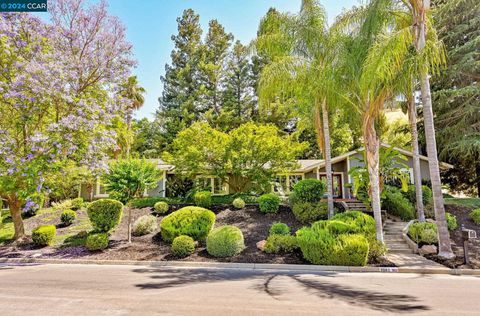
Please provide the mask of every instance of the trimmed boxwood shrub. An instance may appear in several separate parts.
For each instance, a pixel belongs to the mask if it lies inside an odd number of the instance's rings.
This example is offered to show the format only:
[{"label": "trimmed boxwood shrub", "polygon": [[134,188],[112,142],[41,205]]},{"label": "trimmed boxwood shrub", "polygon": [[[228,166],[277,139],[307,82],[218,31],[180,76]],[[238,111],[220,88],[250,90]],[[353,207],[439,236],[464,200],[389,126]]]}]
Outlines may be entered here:
[{"label": "trimmed boxwood shrub", "polygon": [[287,224],[279,222],[272,224],[269,231],[269,235],[276,235],[274,234],[283,235],[289,235],[290,233],[290,228]]},{"label": "trimmed boxwood shrub", "polygon": [[53,225],[41,225],[43,226],[39,226],[32,230],[32,239],[35,245],[42,246],[47,246],[52,244],[56,235],[56,227]]},{"label": "trimmed boxwood shrub", "polygon": [[234,256],[240,253],[245,248],[244,239],[243,235],[240,229],[234,226],[226,225],[213,229],[209,234],[206,241],[207,245],[207,252],[211,255],[215,257],[229,257]]},{"label": "trimmed boxwood shrub", "polygon": [[65,226],[68,226],[72,224],[75,220],[77,216],[76,212],[72,210],[65,210],[61,215],[60,219],[62,224]]},{"label": "trimmed boxwood shrub", "polygon": [[344,234],[335,236],[325,229],[313,226],[311,227],[304,227],[297,231],[297,241],[304,258],[313,264],[326,265],[364,266],[367,263],[369,251],[369,244],[367,240],[363,235],[357,234]]},{"label": "trimmed boxwood shrub", "polygon": [[480,225],[480,209],[475,209],[477,210],[473,210],[469,215],[472,220],[478,225]]},{"label": "trimmed boxwood shrub", "polygon": [[446,218],[448,230],[452,231],[456,229],[458,226],[457,220],[455,215],[452,215],[451,213],[445,212]]},{"label": "trimmed boxwood shrub", "polygon": [[84,205],[84,201],[83,198],[79,197],[80,198],[76,198],[71,201],[71,206],[72,210],[77,210],[81,209]]},{"label": "trimmed boxwood shrub", "polygon": [[157,217],[150,215],[145,215],[140,217],[134,222],[133,227],[133,235],[136,236],[141,236],[146,235],[152,233],[158,229]]},{"label": "trimmed boxwood shrub", "polygon": [[281,202],[280,197],[275,194],[271,193],[267,194],[265,194],[259,197],[258,200],[260,211],[264,213],[277,213],[279,209],[280,203]]},{"label": "trimmed boxwood shrub", "polygon": [[168,212],[169,208],[169,207],[168,203],[163,201],[158,201],[160,202],[156,202],[154,206],[154,213],[159,214],[165,214]]},{"label": "trimmed boxwood shrub", "polygon": [[326,188],[325,183],[319,180],[315,179],[305,179],[298,182],[294,185],[292,194],[290,197],[290,202],[292,206],[297,203],[304,202],[315,203],[320,202],[324,195]]},{"label": "trimmed boxwood shrub", "polygon": [[161,235],[163,239],[168,242],[172,242],[173,239],[181,235],[186,235],[191,237],[195,240],[199,240],[201,241],[205,240],[207,236],[214,226],[216,215],[211,211],[200,207],[188,206],[174,212],[164,217],[160,225],[161,229]]},{"label": "trimmed boxwood shrub", "polygon": [[109,243],[109,235],[106,233],[92,233],[87,236],[85,244],[86,248],[91,251],[95,251],[102,250],[107,248]]},{"label": "trimmed boxwood shrub", "polygon": [[110,199],[102,199],[90,203],[87,209],[87,213],[90,221],[95,231],[100,232],[108,232],[115,228],[120,222],[122,217],[123,211],[123,204],[118,201]]},{"label": "trimmed boxwood shrub", "polygon": [[238,209],[243,209],[245,207],[245,203],[243,199],[241,198],[236,198],[232,203],[235,208]]},{"label": "trimmed boxwood shrub", "polygon": [[172,243],[171,250],[172,254],[180,258],[186,257],[194,253],[195,249],[195,241],[189,236],[182,235],[175,238]]},{"label": "trimmed boxwood shrub", "polygon": [[328,214],[328,210],[327,203],[323,202],[311,203],[313,202],[299,202],[294,204],[293,203],[292,211],[296,219],[301,222],[306,224],[311,223],[315,221],[327,218]]},{"label": "trimmed boxwood shrub", "polygon": [[210,191],[199,191],[201,192],[196,192],[194,195],[194,202],[196,206],[204,208],[209,208],[212,204],[212,196]]},{"label": "trimmed boxwood shrub", "polygon": [[393,188],[389,188],[384,192],[384,196],[382,200],[382,208],[386,210],[390,214],[400,217],[402,220],[407,221],[411,220],[415,218],[415,210],[413,206],[410,201],[406,198],[404,196],[398,189]]},{"label": "trimmed boxwood shrub", "polygon": [[437,236],[437,226],[435,223],[425,222],[413,222],[409,227],[408,234],[412,240],[419,244],[434,244],[438,243]]},{"label": "trimmed boxwood shrub", "polygon": [[293,251],[298,248],[298,244],[295,236],[289,235],[276,234],[272,234],[267,238],[264,250],[267,253],[288,253]]}]

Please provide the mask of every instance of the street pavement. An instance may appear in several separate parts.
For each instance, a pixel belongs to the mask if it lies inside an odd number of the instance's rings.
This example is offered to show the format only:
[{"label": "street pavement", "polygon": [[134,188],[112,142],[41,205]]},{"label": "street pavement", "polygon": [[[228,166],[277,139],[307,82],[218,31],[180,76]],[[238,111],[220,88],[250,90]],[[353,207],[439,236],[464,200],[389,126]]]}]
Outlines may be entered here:
[{"label": "street pavement", "polygon": [[480,276],[429,275],[386,273],[332,273],[310,274],[267,271],[222,269],[156,268],[147,266],[103,265],[60,265],[33,264],[29,265],[0,265],[0,315],[198,315],[375,315],[398,314],[435,315],[480,315]]}]

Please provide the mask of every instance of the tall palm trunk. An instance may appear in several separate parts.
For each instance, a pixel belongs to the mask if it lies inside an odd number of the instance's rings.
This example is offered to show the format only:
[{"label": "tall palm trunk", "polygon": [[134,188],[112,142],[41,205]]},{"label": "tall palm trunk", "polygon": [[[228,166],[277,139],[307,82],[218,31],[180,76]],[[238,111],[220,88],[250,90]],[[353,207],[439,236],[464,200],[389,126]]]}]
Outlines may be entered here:
[{"label": "tall palm trunk", "polygon": [[324,139],[324,151],[325,167],[327,183],[327,194],[328,216],[329,219],[334,216],[333,189],[332,171],[331,154],[331,148],[329,127],[329,123],[328,112],[325,98],[322,102],[323,129]]},{"label": "tall palm trunk", "polygon": [[[441,182],[437,152],[434,124],[432,103],[428,70],[425,64],[421,69],[420,77],[424,119],[425,132],[430,175],[432,186],[436,223],[438,228],[439,257],[449,259],[455,257],[450,244],[450,237],[447,225],[445,211],[443,196],[441,186]],[[416,48],[420,53],[425,48],[426,42],[426,13],[429,8],[429,0],[419,0],[421,5],[419,6],[420,10],[414,19],[416,27]]]},{"label": "tall palm trunk", "polygon": [[14,235],[13,240],[17,240],[24,237],[25,233],[24,226],[21,214],[21,201],[19,201],[17,197],[13,196],[9,197],[7,201],[10,209],[12,220],[14,227]]},{"label": "tall palm trunk", "polygon": [[370,193],[372,208],[376,224],[376,239],[383,243],[383,229],[381,213],[380,188],[379,163],[379,156],[380,142],[375,129],[374,118],[368,114],[364,116],[363,125],[363,134],[365,146],[367,169],[368,169],[370,184]]},{"label": "tall palm trunk", "polygon": [[[130,108],[128,109],[127,110],[127,116],[126,120],[127,125],[127,129],[130,134],[132,127],[133,110],[134,109]],[[129,140],[127,140],[126,157],[129,158],[130,158],[130,156],[131,144]],[[130,136],[129,134],[128,137]]]},{"label": "tall palm trunk", "polygon": [[417,120],[417,116],[414,97],[412,94],[408,100],[408,117],[410,122],[410,126],[412,138],[413,160],[413,167],[416,201],[417,217],[420,222],[425,222],[425,217],[423,201],[422,186],[422,181],[420,164],[419,151],[418,137]]}]

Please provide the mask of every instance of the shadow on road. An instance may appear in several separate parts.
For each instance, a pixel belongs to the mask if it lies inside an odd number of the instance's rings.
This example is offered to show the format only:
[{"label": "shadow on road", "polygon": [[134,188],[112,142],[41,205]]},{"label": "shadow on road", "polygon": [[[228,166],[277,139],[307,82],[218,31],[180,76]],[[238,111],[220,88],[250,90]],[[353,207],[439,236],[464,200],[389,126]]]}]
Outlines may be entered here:
[{"label": "shadow on road", "polygon": [[283,272],[269,272],[238,270],[177,269],[141,268],[143,269],[134,269],[133,272],[150,274],[150,278],[154,280],[153,282],[137,284],[138,288],[146,290],[151,289],[163,289],[175,287],[188,286],[200,283],[209,283],[248,280],[255,280],[259,283],[253,287],[256,291],[262,292],[277,300],[282,300],[281,294],[286,294],[287,289],[275,286],[274,282],[277,277],[281,276],[290,278],[298,284],[307,292],[323,299],[329,299],[338,300],[351,305],[382,311],[402,313],[431,310],[428,306],[420,304],[419,299],[411,295],[385,293],[342,285],[335,283],[335,273],[324,273],[320,275],[298,275],[293,273]]}]

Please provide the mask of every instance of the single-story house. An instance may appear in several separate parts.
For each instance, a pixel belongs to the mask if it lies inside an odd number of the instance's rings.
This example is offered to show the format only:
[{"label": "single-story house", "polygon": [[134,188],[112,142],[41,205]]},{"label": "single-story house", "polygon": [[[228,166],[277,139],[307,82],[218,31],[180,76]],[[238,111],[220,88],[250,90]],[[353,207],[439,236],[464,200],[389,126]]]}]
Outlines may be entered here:
[{"label": "single-story house", "polygon": [[[359,166],[364,166],[364,162],[363,147],[336,157],[332,158],[333,186],[333,194],[335,199],[354,199],[351,188],[353,181],[348,172],[353,168]],[[326,179],[325,166],[325,160],[309,159],[311,160],[298,160],[296,169],[284,174],[278,174],[272,186],[272,191],[277,192],[283,195],[288,195],[293,188],[294,184],[301,180],[312,178],[321,180]],[[175,166],[167,163],[159,159],[152,159],[163,173],[163,177],[156,188],[146,191],[144,196],[157,197],[166,197],[169,179],[175,174]],[[195,180],[200,182],[203,187],[211,189],[212,195],[224,195],[236,193],[231,191],[228,184],[213,176],[198,176]],[[107,192],[98,180],[92,192],[84,185],[82,185],[78,196],[89,199],[93,196],[94,199],[108,197]],[[408,159],[401,162],[409,167],[408,171],[410,174],[410,182],[414,184],[413,169],[413,152],[395,147],[393,148]],[[429,182],[430,178],[428,164],[428,158],[420,154],[420,165],[422,180]],[[449,164],[441,162],[440,167],[442,171],[454,168]],[[390,145],[382,144],[385,147],[391,147]]]}]

